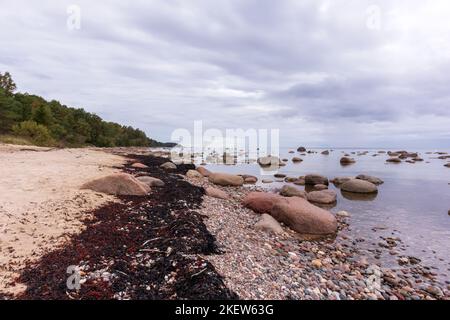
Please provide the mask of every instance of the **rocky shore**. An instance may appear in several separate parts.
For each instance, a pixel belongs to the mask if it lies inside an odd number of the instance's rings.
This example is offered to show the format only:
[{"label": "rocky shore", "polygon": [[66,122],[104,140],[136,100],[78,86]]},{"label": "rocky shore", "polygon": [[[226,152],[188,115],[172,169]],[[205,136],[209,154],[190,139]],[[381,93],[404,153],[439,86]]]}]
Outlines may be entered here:
[{"label": "rocky shore", "polygon": [[[190,164],[177,164],[170,162],[164,153],[150,153],[127,149],[114,149],[109,152],[129,158],[122,172],[127,178],[108,186],[109,179],[87,183],[86,188],[102,188],[103,192],[114,193],[120,202],[112,202],[88,213],[94,218],[84,220],[84,230],[37,261],[30,260],[27,267],[16,280],[28,288],[21,294],[4,298],[29,299],[248,299],[417,300],[450,299],[449,284],[440,283],[433,272],[413,257],[399,256],[398,268],[384,268],[374,256],[391,251],[402,242],[394,236],[382,239],[381,244],[368,251],[359,245],[365,239],[353,239],[349,231],[352,212],[329,212],[336,224],[334,232],[314,240],[296,232],[291,220],[284,220],[290,227],[273,219],[273,212],[258,213],[243,204],[251,193],[265,191],[251,184],[256,177],[226,175],[209,171]],[[376,192],[373,186],[383,182],[362,176],[357,179],[341,180],[351,192]],[[80,276],[80,290],[67,290],[67,269],[72,265]],[[312,178],[319,186],[315,192],[326,191],[326,182],[320,177],[304,177],[302,184],[309,184]],[[310,193],[290,194],[286,188],[280,198],[301,199],[302,206]]]}]

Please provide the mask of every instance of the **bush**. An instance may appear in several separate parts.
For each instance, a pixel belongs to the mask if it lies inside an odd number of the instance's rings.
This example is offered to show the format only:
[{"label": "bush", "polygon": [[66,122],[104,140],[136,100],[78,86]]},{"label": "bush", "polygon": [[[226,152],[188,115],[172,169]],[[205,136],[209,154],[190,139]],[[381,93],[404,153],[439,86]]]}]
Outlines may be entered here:
[{"label": "bush", "polygon": [[31,139],[36,145],[45,146],[52,145],[54,142],[47,127],[39,124],[34,121],[25,121],[13,126],[13,132],[18,135],[27,138]]}]

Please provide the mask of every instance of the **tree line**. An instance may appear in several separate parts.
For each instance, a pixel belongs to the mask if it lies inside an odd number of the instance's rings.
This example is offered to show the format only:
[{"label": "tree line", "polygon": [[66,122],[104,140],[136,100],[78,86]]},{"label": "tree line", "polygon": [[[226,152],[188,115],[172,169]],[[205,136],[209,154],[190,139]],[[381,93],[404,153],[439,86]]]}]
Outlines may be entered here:
[{"label": "tree line", "polygon": [[0,73],[0,135],[18,137],[37,145],[44,146],[79,147],[84,146],[113,147],[122,146],[126,147],[135,146],[147,146],[151,147],[166,146],[172,146],[172,144],[165,144],[151,139],[141,130],[111,122],[104,121],[100,117],[81,108],[68,107],[55,100],[47,101],[41,97],[25,93],[15,93],[16,86],[9,72]]}]

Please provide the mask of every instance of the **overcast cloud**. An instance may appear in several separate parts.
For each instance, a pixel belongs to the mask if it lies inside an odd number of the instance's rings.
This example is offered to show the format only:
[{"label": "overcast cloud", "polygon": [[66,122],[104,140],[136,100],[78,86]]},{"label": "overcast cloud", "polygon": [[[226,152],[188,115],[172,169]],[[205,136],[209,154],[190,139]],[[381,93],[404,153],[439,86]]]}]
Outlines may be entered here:
[{"label": "overcast cloud", "polygon": [[[19,91],[33,93],[96,113],[106,119],[139,127],[158,140],[167,141],[175,128],[192,128],[194,120],[202,120],[207,128],[280,128],[282,145],[388,147],[426,147],[441,148],[450,146],[450,23],[450,2],[446,0],[425,1],[421,0],[394,1],[336,0],[329,1],[307,0],[218,0],[111,1],[48,1],[0,0],[0,71],[10,71],[17,82]],[[73,3],[81,7],[81,29],[72,31],[67,28],[67,7]]]}]

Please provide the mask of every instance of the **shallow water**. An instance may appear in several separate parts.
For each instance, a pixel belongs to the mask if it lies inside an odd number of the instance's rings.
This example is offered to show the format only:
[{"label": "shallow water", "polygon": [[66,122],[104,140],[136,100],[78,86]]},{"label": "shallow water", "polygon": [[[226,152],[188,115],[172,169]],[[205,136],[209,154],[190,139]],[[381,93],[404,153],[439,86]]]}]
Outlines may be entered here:
[{"label": "shallow water", "polygon": [[[342,210],[350,212],[350,233],[352,237],[365,240],[362,244],[363,248],[376,249],[381,236],[392,236],[400,238],[403,242],[395,250],[399,252],[399,256],[413,256],[422,259],[422,264],[432,268],[441,281],[448,281],[450,272],[450,217],[447,212],[450,208],[450,169],[443,166],[449,160],[440,160],[436,154],[426,154],[424,150],[407,150],[411,152],[418,152],[425,161],[412,164],[407,163],[391,164],[386,163],[387,154],[380,154],[374,157],[378,150],[350,150],[336,149],[327,156],[320,153],[324,149],[313,149],[319,153],[301,156],[300,153],[289,154],[289,148],[280,151],[280,158],[292,159],[293,156],[299,156],[305,161],[295,164],[290,161],[277,171],[293,178],[316,172],[331,179],[337,176],[355,176],[359,174],[369,174],[385,180],[379,188],[378,194],[370,199],[348,199],[330,182],[330,189],[338,191],[337,205],[330,211],[335,212]],[[207,164],[207,168],[213,171],[255,175],[262,179],[273,179],[273,172],[266,176],[256,163],[231,165],[217,164]],[[357,162],[348,166],[341,166],[339,161],[344,153],[370,151],[367,155],[350,154]],[[398,267],[397,261],[398,256],[392,256],[388,253],[383,253],[379,260],[383,266]],[[269,189],[281,188],[285,182],[275,182],[271,184],[258,184],[263,187]],[[196,159],[197,164],[202,162],[201,157]],[[299,185],[298,189],[305,189]],[[368,251],[368,255],[375,255]]]}]

